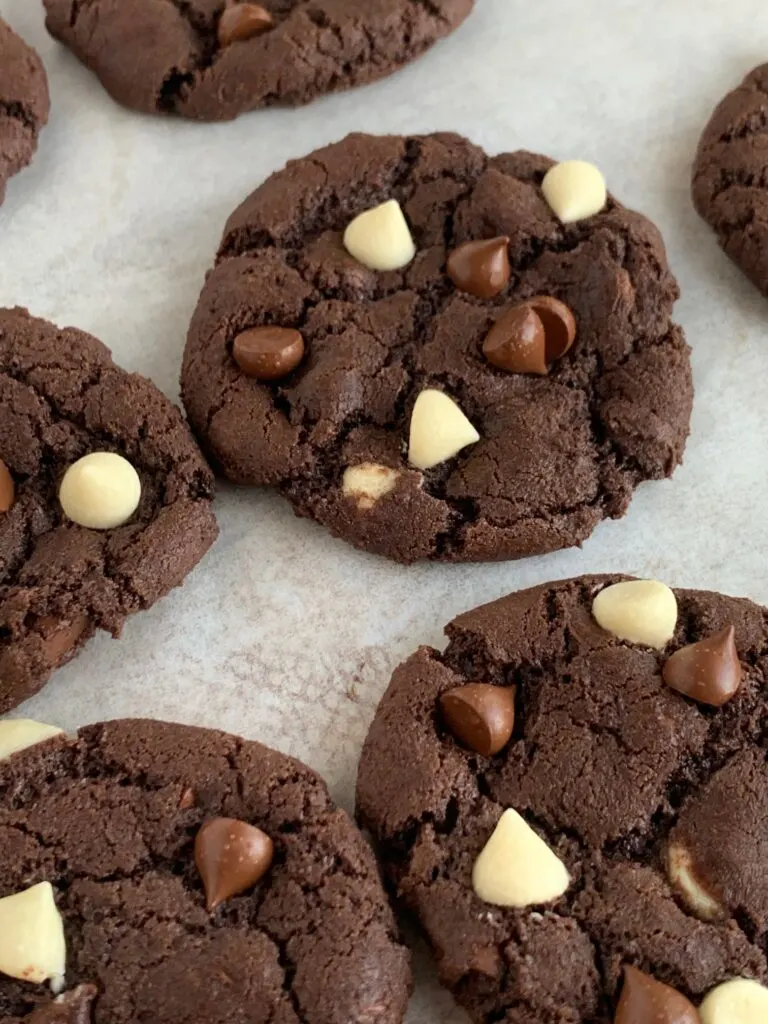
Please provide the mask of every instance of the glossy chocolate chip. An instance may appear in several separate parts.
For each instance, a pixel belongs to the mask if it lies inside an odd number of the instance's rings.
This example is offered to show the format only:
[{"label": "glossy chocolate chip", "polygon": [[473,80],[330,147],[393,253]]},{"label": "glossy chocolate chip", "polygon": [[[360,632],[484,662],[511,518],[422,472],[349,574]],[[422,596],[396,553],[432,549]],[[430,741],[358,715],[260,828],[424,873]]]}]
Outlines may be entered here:
[{"label": "glossy chocolate chip", "polygon": [[12,508],[15,498],[15,485],[9,470],[4,462],[0,459],[0,513],[8,512]]},{"label": "glossy chocolate chip", "polygon": [[563,356],[572,346],[576,337],[577,329],[575,317],[569,307],[554,297],[548,296],[536,296],[526,301],[528,305],[534,309],[543,324],[546,342],[545,349],[545,362],[550,364]]},{"label": "glossy chocolate chip", "polygon": [[483,343],[483,353],[488,361],[498,368],[508,372],[544,375],[548,373],[545,350],[545,333],[542,321],[530,305],[522,304],[510,309],[497,320]]},{"label": "glossy chocolate chip", "polygon": [[447,263],[447,274],[459,290],[483,299],[490,299],[500,294],[510,281],[511,271],[508,253],[509,239],[506,235],[488,240],[472,241],[463,244],[450,253]]},{"label": "glossy chocolate chip", "polygon": [[226,818],[216,818],[205,822],[198,832],[195,841],[195,862],[202,879],[206,895],[206,907],[210,912],[226,900],[247,890],[262,878],[271,865],[274,853],[273,842],[263,831],[241,820]]},{"label": "glossy chocolate chip", "polygon": [[493,756],[503,749],[511,738],[515,716],[515,687],[500,687],[477,683],[462,686],[449,690],[440,697],[440,706],[444,723],[450,731],[464,746],[485,757]]},{"label": "glossy chocolate chip", "polygon": [[78,642],[89,626],[89,618],[82,612],[69,621],[59,619],[54,616],[47,616],[41,619],[39,624],[43,642],[44,657],[52,664],[57,664],[68,654],[74,650]]},{"label": "glossy chocolate chip", "polygon": [[743,675],[735,643],[735,630],[732,625],[697,643],[686,646],[675,652],[664,664],[662,674],[664,682],[674,690],[694,700],[711,706],[720,707],[733,698],[741,686]]},{"label": "glossy chocolate chip", "polygon": [[699,1014],[689,1000],[675,989],[657,980],[634,967],[626,966],[624,970],[624,981],[621,996],[614,1020],[614,1024],[700,1024]]},{"label": "glossy chocolate chip", "polygon": [[271,29],[273,25],[273,19],[267,10],[260,5],[251,3],[237,3],[225,8],[220,17],[218,25],[218,41],[221,46],[227,46],[234,42],[247,40],[263,33]]},{"label": "glossy chocolate chip", "polygon": [[286,376],[296,369],[303,359],[305,348],[303,337],[298,330],[272,326],[250,328],[236,336],[233,343],[233,358],[245,375],[260,380],[275,380]]}]

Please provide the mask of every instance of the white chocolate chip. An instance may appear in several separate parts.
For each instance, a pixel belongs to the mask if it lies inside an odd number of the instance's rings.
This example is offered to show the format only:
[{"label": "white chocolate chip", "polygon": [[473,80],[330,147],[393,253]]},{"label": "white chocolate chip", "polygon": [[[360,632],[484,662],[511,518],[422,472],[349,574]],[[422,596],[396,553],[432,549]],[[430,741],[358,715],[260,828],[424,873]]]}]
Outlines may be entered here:
[{"label": "white chocolate chip", "polygon": [[595,619],[602,628],[623,640],[660,649],[664,647],[673,636],[676,627],[678,610],[675,596],[671,589],[661,582],[650,580],[631,580],[611,585],[602,590],[593,601],[592,612]]},{"label": "white chocolate chip", "polygon": [[49,882],[42,882],[16,894],[0,899],[0,973],[34,984],[40,984],[49,980],[55,991],[61,989],[65,972],[66,950],[63,922],[55,903],[53,890]]},{"label": "white chocolate chip", "polygon": [[420,393],[416,400],[411,417],[408,458],[411,465],[420,470],[426,470],[454,456],[463,448],[480,440],[480,435],[455,402],[442,391],[427,389]]},{"label": "white chocolate chip", "polygon": [[138,506],[141,495],[141,484],[137,473],[131,463],[121,456],[110,452],[95,452],[83,457],[69,467],[62,480],[59,492],[59,499],[66,516],[78,525],[93,529],[112,529],[125,523],[133,514]]},{"label": "white chocolate chip", "polygon": [[585,161],[573,160],[557,164],[548,171],[542,182],[542,191],[547,202],[562,223],[569,224],[586,219],[600,212],[606,204],[607,194],[605,179],[597,167]]},{"label": "white chocolate chip", "polygon": [[13,754],[42,742],[63,732],[60,728],[26,719],[13,719],[11,720],[0,721],[0,760],[6,759]]},{"label": "white chocolate chip", "polygon": [[382,465],[368,462],[347,468],[344,473],[342,486],[344,496],[353,500],[361,510],[369,510],[383,497],[393,490],[400,475],[398,471]]},{"label": "white chocolate chip", "polygon": [[668,847],[666,860],[668,877],[672,885],[681,895],[692,912],[702,920],[709,921],[721,918],[724,914],[724,909],[718,901],[704,889],[694,873],[692,856],[684,847],[678,844],[672,844]]},{"label": "white chocolate chip", "polygon": [[372,271],[393,271],[407,266],[415,257],[416,249],[411,234],[399,203],[392,199],[359,215],[348,225],[344,234],[344,246],[353,257]]},{"label": "white chocolate chip", "polygon": [[475,863],[472,876],[473,888],[481,900],[499,906],[520,908],[555,900],[567,890],[570,880],[566,867],[550,848],[515,810],[509,808],[502,815],[493,833]]},{"label": "white chocolate chip", "polygon": [[766,1024],[768,1020],[768,989],[755,981],[747,979],[734,979],[718,986],[707,995],[699,1009],[701,1024]]}]

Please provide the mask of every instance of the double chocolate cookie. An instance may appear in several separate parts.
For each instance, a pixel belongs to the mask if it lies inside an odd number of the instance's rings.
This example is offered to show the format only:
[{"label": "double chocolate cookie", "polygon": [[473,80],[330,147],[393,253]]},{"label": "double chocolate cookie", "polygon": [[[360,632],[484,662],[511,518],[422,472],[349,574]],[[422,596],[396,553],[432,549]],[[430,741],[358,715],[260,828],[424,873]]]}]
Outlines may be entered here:
[{"label": "double chocolate cookie", "polygon": [[768,768],[766,764],[768,640],[767,612],[751,602],[698,591],[672,591],[661,583],[601,576],[564,581],[518,593],[461,616],[448,626],[445,653],[423,647],[396,671],[366,740],[358,777],[358,819],[377,839],[388,879],[404,903],[418,916],[434,951],[442,980],[477,1022],[600,1024],[758,1024],[768,1019],[768,883],[763,869],[768,855]]},{"label": "double chocolate cookie", "polygon": [[203,120],[226,120],[246,111],[277,104],[302,105],[323,94],[372,81],[396,71],[460,25],[473,9],[474,0],[264,0],[261,4],[231,0],[79,0],[45,0],[48,29],[94,71],[113,98],[128,107],[151,113],[171,113]]},{"label": "double chocolate cookie", "polygon": [[682,457],[693,402],[689,354],[682,332],[669,318],[678,293],[656,228],[609,197],[598,169],[577,160],[559,164],[524,151],[491,158],[456,134],[404,138],[355,135],[289,165],[266,181],[231,216],[189,330],[182,372],[182,397],[194,428],[220,473],[235,481],[276,486],[304,514],[359,547],[405,562],[428,558],[448,561],[514,558],[579,544],[603,518],[623,516],[638,483],[670,475]]},{"label": "double chocolate cookie", "polygon": [[128,614],[147,608],[184,579],[214,541],[218,532],[212,510],[213,479],[178,409],[148,379],[123,371],[113,363],[108,349],[93,337],[72,328],[61,329],[20,309],[0,310],[0,712],[6,711],[37,691],[57,666],[73,657],[98,627],[118,635]]},{"label": "double chocolate cookie", "polygon": [[4,20],[0,17],[0,203],[2,203],[9,178],[29,164],[37,148],[39,133],[47,121],[50,107],[47,78],[43,64],[36,52],[21,39]]},{"label": "double chocolate cookie", "polygon": [[768,137],[764,131],[768,121],[768,63],[751,71],[739,87],[732,92],[718,105],[702,135],[693,167],[693,199],[698,212],[714,230],[723,249],[763,293],[768,294]]},{"label": "double chocolate cookie", "polygon": [[[18,750],[0,764],[0,1022],[36,1024],[203,1024],[401,1024],[410,990],[409,957],[400,942],[371,851],[345,812],[335,807],[322,780],[303,764],[260,745],[218,732],[136,719],[88,726],[72,741],[60,736]],[[0,724],[0,756],[8,751],[8,722]]]}]

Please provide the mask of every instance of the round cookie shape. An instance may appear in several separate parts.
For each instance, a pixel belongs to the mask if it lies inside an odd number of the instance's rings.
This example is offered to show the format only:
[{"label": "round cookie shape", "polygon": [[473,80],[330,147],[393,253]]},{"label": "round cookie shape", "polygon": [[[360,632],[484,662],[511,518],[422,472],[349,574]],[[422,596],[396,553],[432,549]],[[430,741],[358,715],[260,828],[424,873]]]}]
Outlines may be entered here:
[{"label": "round cookie shape", "polygon": [[[424,646],[396,670],[364,744],[357,782],[357,819],[376,839],[387,878],[402,903],[418,917],[436,957],[441,979],[476,1022],[612,1024],[670,987],[666,1000],[696,1007],[722,983],[735,977],[767,982],[768,886],[763,869],[768,852],[768,768],[765,751],[768,629],[765,610],[751,602],[702,591],[675,590],[679,613],[672,638],[661,649],[623,639],[600,627],[593,615],[594,598],[621,578],[594,575],[548,584],[512,595],[458,617],[446,628],[449,642],[444,654]],[[663,680],[662,668],[676,652],[732,626],[743,671],[742,686],[728,703],[716,709],[672,690]],[[515,701],[514,727],[508,745],[490,757],[466,746],[441,709],[442,696],[471,684],[511,691]],[[633,967],[644,973],[647,992],[625,990],[624,976],[637,980]]]},{"label": "round cookie shape", "polygon": [[[571,225],[563,225],[543,197],[541,183],[552,160],[521,151],[490,158],[460,136],[380,137],[356,134],[270,176],[231,216],[190,326],[182,371],[182,395],[192,426],[219,472],[236,482],[276,486],[300,514],[311,517],[354,545],[406,563],[424,559],[459,561],[517,558],[581,543],[603,518],[623,516],[638,482],[669,476],[680,461],[689,428],[692,394],[689,348],[670,315],[679,290],[668,269],[662,239],[648,220],[609,199],[603,212]],[[343,247],[346,229],[361,213],[398,202],[414,239],[417,255],[398,271],[378,272],[358,261]],[[270,384],[247,379],[231,355],[236,336],[262,324],[299,330],[305,342],[305,356],[290,375]],[[430,469],[408,464],[408,433],[420,394],[442,391],[466,424],[466,440]],[[506,312],[530,299],[546,364],[535,374],[493,366],[483,353],[483,341]],[[493,298],[478,297],[483,262],[472,261],[473,280],[447,266],[451,253],[473,241],[506,239],[510,263],[507,285],[492,273]],[[348,470],[377,466],[397,477],[379,501],[361,500],[343,485]]]},{"label": "round cookie shape", "polygon": [[[116,367],[107,348],[92,336],[72,328],[60,328],[18,309],[0,309],[0,455],[14,483],[12,504],[0,514],[0,713],[8,710],[38,691],[56,667],[71,659],[98,628],[118,636],[128,615],[147,608],[181,582],[213,543],[218,531],[212,510],[213,478],[179,410],[147,379]],[[62,480],[75,463],[94,452],[109,452],[140,484],[140,500],[124,523],[113,528],[89,529],[66,516],[59,497]]]},{"label": "round cookie shape", "polygon": [[[0,900],[34,884],[49,883],[63,924],[66,947],[65,993],[97,991],[91,1024],[137,1024],[151,1020],[171,1024],[257,1024],[348,1024],[351,1020],[401,1024],[410,992],[410,968],[369,847],[346,813],[333,804],[324,783],[308,766],[259,744],[215,731],[145,720],[124,720],[86,727],[72,741],[61,737],[29,748],[0,763],[0,826],[4,855],[0,875]],[[263,830],[274,842],[274,860],[262,879],[208,911],[203,883],[195,862],[195,837],[208,822],[220,818]],[[36,1006],[52,1001],[51,990],[0,974],[0,1020],[31,1019]]]},{"label": "round cookie shape", "polygon": [[726,96],[716,108],[700,139],[693,167],[692,193],[696,210],[715,232],[722,248],[762,293],[768,296],[768,181],[765,170],[768,159],[768,144],[764,130],[768,115],[768,63],[753,69],[738,87]]},{"label": "round cookie shape", "polygon": [[4,198],[8,180],[30,163],[37,148],[39,133],[48,120],[50,105],[47,77],[43,64],[37,53],[0,18],[0,204]]},{"label": "round cookie shape", "polygon": [[432,0],[428,3],[397,0],[265,0],[260,4],[230,0],[191,0],[187,3],[147,0],[45,0],[47,29],[97,75],[104,87],[119,104],[147,113],[173,114],[205,121],[229,120],[247,111],[277,105],[301,106],[322,95],[384,78],[418,57],[461,24],[474,8],[475,0]]}]

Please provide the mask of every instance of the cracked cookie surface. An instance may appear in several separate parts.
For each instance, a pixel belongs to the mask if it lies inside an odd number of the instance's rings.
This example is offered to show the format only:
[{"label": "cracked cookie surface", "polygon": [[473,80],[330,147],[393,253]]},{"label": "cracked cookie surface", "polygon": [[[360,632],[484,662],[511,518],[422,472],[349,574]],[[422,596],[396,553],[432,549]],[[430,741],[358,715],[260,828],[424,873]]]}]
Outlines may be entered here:
[{"label": "cracked cookie surface", "polygon": [[693,197],[697,211],[714,230],[724,251],[762,292],[768,296],[768,136],[768,63],[749,73],[739,87],[727,95],[717,107],[705,129],[699,144],[693,168]]},{"label": "cracked cookie surface", "polygon": [[[233,481],[276,486],[302,513],[357,546],[406,562],[429,558],[453,561],[519,557],[579,544],[603,518],[624,515],[636,484],[670,475],[682,457],[693,402],[689,352],[681,330],[669,319],[678,291],[658,232],[647,219],[610,199],[603,213],[571,226],[562,226],[543,199],[540,184],[552,161],[523,151],[490,158],[460,136],[443,134],[408,138],[355,135],[288,165],[258,188],[231,216],[190,326],[182,373],[182,397],[193,427],[219,471]],[[496,316],[509,305],[539,294],[555,295],[575,312],[578,332],[575,344],[546,377],[507,373],[488,365],[480,348]],[[417,394],[429,386],[449,392],[480,434],[480,441],[425,474],[408,467],[405,452],[410,417]],[[353,216],[392,197],[400,202],[412,230],[418,255],[403,271],[376,273],[354,260],[344,249],[341,235]],[[308,354],[294,374],[272,385],[242,375],[231,354],[237,333],[267,323],[301,330]],[[457,291],[445,272],[447,252],[464,241],[508,235],[511,281],[499,298],[483,301]],[[351,500],[343,491],[344,469],[369,462],[397,472],[388,494],[371,504]]]},{"label": "cracked cookie surface", "polygon": [[[377,840],[389,882],[421,922],[435,954],[442,981],[478,1023],[531,1024],[612,1024],[623,965],[633,964],[699,1003],[706,992],[731,977],[746,976],[765,981],[768,946],[768,887],[762,867],[766,854],[768,616],[753,602],[697,591],[676,591],[679,611],[676,633],[663,652],[624,643],[600,629],[590,613],[594,594],[618,577],[595,576],[549,584],[512,595],[458,617],[447,628],[449,643],[445,653],[423,647],[398,669],[378,709],[363,751],[357,783],[357,817]],[[515,910],[483,903],[472,889],[472,867],[506,807],[520,812],[564,862],[572,880],[566,894],[552,904]],[[660,668],[671,652],[733,624],[744,677],[739,694],[724,708],[714,710],[686,699],[663,684]],[[470,681],[517,687],[514,729],[510,743],[495,757],[484,758],[460,746],[445,729],[437,707],[440,694]],[[666,859],[669,848],[683,848],[723,908],[714,921],[697,918],[667,879]]]},{"label": "cracked cookie surface", "polygon": [[37,148],[39,133],[48,120],[50,104],[46,71],[37,53],[16,34],[4,20],[0,17],[0,204],[4,198],[8,180],[30,163]]},{"label": "cracked cookie surface", "polygon": [[261,0],[260,6],[272,17],[272,27],[262,34],[224,46],[219,41],[217,28],[226,0],[45,0],[48,30],[94,71],[112,97],[125,106],[151,113],[171,113],[203,120],[230,119],[245,111],[277,104],[300,105],[328,93],[384,77],[416,58],[470,15],[475,0],[319,0]]},{"label": "cracked cookie surface", "polygon": [[[308,766],[260,745],[218,732],[145,720],[127,720],[86,727],[73,742],[60,738],[31,748],[0,763],[0,843],[4,853],[0,876],[0,897],[42,880],[53,884],[67,942],[67,990],[84,983],[98,986],[93,1024],[193,1024],[347,1024],[351,1021],[397,1024],[403,1019],[410,986],[409,956],[400,942],[371,851],[345,812],[334,806],[323,782]],[[275,844],[275,859],[267,876],[246,894],[231,898],[209,915],[193,854],[194,837],[205,819],[219,816],[242,819],[266,831]],[[49,991],[0,975],[0,1021],[7,1024],[30,1013],[37,1002],[51,999]]]},{"label": "cracked cookie surface", "polygon": [[[0,309],[0,457],[14,479],[15,497],[10,508],[0,514],[0,713],[36,693],[57,666],[73,657],[98,627],[118,635],[128,615],[148,607],[182,581],[211,545],[218,533],[212,510],[213,478],[179,410],[146,378],[125,372],[113,363],[108,349],[94,337],[72,328],[59,328],[20,309]],[[143,493],[137,511],[123,527],[98,531],[83,528],[65,519],[58,498],[58,487],[68,466],[93,450],[115,451],[128,459],[139,473]]]}]

